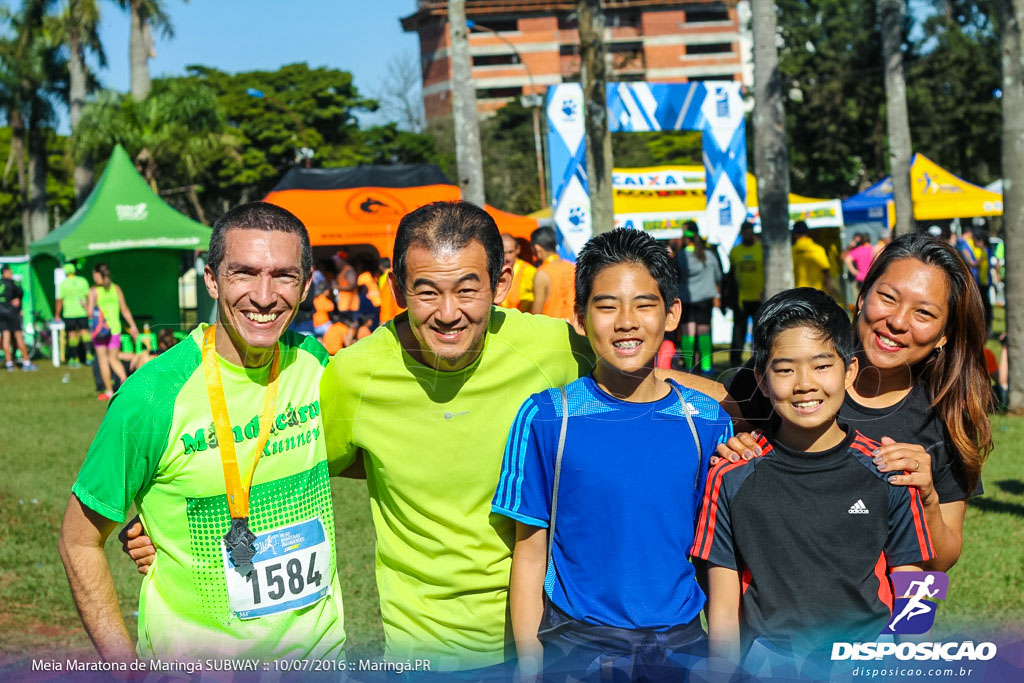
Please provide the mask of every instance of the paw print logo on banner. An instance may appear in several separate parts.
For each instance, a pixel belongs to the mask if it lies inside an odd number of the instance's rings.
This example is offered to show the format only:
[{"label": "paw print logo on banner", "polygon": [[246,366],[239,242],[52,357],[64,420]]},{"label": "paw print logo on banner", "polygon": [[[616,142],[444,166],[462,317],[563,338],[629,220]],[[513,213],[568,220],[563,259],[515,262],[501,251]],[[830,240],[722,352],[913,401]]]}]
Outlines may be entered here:
[{"label": "paw print logo on banner", "polygon": [[575,227],[580,227],[584,225],[586,221],[586,213],[583,207],[577,206],[571,208],[569,212],[568,219]]}]

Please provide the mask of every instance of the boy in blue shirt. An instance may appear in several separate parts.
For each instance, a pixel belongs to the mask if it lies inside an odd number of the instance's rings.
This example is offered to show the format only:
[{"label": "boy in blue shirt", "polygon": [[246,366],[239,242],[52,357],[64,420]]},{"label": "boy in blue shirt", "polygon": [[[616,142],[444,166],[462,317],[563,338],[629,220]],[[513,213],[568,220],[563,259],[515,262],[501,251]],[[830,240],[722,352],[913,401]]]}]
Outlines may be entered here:
[{"label": "boy in blue shirt", "polygon": [[709,478],[692,555],[709,561],[709,600],[708,623],[712,654],[738,662],[753,676],[827,678],[832,641],[874,641],[888,624],[893,602],[888,573],[908,569],[934,556],[919,493],[915,487],[891,486],[872,463],[872,453],[880,444],[837,423],[836,416],[857,373],[854,336],[847,314],[829,295],[809,287],[780,292],[762,305],[754,323],[754,371],[761,392],[770,400],[775,414],[769,440],[761,442],[763,456],[747,461],[718,463]]},{"label": "boy in blue shirt", "polygon": [[543,659],[545,674],[572,673],[575,678],[599,678],[613,668],[635,679],[677,676],[706,654],[706,638],[698,618],[705,601],[688,556],[711,453],[733,433],[730,418],[711,397],[655,377],[654,362],[666,332],[675,328],[680,318],[677,269],[664,247],[642,231],[618,229],[591,239],[578,254],[576,277],[576,329],[589,338],[597,360],[593,374],[562,387],[535,394],[523,404],[511,428],[492,511],[518,521],[510,588],[512,622],[522,675],[536,674]]}]

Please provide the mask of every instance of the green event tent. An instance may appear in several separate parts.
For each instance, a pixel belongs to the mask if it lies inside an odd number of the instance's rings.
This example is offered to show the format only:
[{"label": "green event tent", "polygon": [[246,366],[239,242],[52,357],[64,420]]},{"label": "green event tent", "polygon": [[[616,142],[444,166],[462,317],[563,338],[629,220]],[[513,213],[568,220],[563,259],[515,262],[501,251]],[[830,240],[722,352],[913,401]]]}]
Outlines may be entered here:
[{"label": "green event tent", "polygon": [[34,287],[41,291],[35,298],[36,308],[48,317],[54,301],[53,270],[72,260],[79,265],[82,275],[91,280],[91,271],[94,263],[105,262],[110,266],[113,280],[121,286],[127,303],[134,316],[155,325],[180,325],[178,281],[182,268],[182,251],[208,250],[211,229],[177,212],[156,194],[136,170],[126,151],[119,144],[114,150],[100,179],[82,206],[57,229],[30,245]]}]

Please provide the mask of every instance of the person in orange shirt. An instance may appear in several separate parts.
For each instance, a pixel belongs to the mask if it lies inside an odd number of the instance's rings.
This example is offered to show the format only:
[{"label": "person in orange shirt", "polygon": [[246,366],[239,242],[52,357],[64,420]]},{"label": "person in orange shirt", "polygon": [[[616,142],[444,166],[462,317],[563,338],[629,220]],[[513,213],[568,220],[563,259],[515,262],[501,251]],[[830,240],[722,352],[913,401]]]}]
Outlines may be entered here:
[{"label": "person in orange shirt", "polygon": [[519,242],[510,234],[504,232],[501,236],[503,243],[504,265],[512,269],[513,273],[513,280],[507,296],[499,305],[505,308],[516,308],[525,312],[530,312],[534,299],[534,280],[537,270],[533,265],[518,257],[520,251]]},{"label": "person in orange shirt", "polygon": [[394,318],[406,309],[399,306],[389,285],[388,281],[392,268],[391,260],[385,257],[381,259],[379,268],[382,272],[378,282],[379,289],[381,297],[380,312],[380,324],[382,325]]},{"label": "person in orange shirt", "polygon": [[334,292],[330,288],[322,290],[313,300],[314,312],[312,320],[314,332],[317,336],[323,336],[331,325],[330,316],[336,309]]},{"label": "person in orange shirt", "polygon": [[348,252],[340,251],[335,254],[334,260],[338,274],[336,279],[337,293],[336,303],[339,311],[357,311],[359,307],[357,276],[355,269],[348,262]]},{"label": "person in orange shirt", "polygon": [[575,290],[575,266],[561,258],[557,253],[557,243],[555,231],[549,227],[541,227],[531,233],[531,245],[539,268],[534,278],[534,299],[531,309],[532,313],[568,320],[573,318]]}]

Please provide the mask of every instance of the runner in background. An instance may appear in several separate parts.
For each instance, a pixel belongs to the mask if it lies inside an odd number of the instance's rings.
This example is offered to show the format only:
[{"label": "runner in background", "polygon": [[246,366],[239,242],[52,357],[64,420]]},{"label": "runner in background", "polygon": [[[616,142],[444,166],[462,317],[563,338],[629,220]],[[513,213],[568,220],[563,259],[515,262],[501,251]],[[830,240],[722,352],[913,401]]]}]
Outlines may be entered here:
[{"label": "runner in background", "polygon": [[120,287],[112,282],[109,266],[104,263],[97,263],[93,269],[93,278],[95,285],[90,291],[86,309],[91,319],[90,330],[104,389],[96,398],[104,401],[109,400],[113,394],[111,371],[117,376],[120,385],[126,378],[126,373],[118,355],[121,349],[122,314],[129,324],[129,333],[133,341],[137,338],[139,333]]},{"label": "runner in background", "polygon": [[89,296],[89,285],[87,280],[77,274],[75,264],[69,263],[63,267],[67,277],[62,281],[58,289],[56,300],[55,320],[64,322],[67,342],[67,360],[69,368],[76,368],[91,363],[93,355],[90,341],[88,317],[86,307]]},{"label": "runner in background", "polygon": [[13,339],[21,355],[21,369],[28,371],[34,371],[38,369],[30,360],[22,331],[22,318],[21,307],[23,291],[13,278],[13,271],[6,263],[0,270],[0,339],[3,348],[6,370],[13,371],[15,367],[11,341]]},{"label": "runner in background", "polygon": [[549,227],[541,227],[531,233],[531,244],[538,266],[534,279],[534,299],[530,312],[570,321],[573,316],[575,276],[575,269],[574,265],[562,259],[557,253],[557,241],[555,231]]},{"label": "runner in background", "polygon": [[697,229],[697,224],[689,220],[684,227],[684,246],[676,255],[676,262],[680,272],[679,297],[682,303],[682,321],[680,325],[680,352],[683,371],[689,371],[699,366],[701,373],[708,374],[712,372],[712,351],[711,326],[712,310],[720,305],[721,282],[723,278],[721,266],[716,254],[707,248]]},{"label": "runner in background", "polygon": [[504,265],[512,269],[513,277],[509,293],[499,305],[505,308],[514,308],[530,313],[534,299],[534,278],[538,269],[519,257],[520,249],[518,241],[511,234],[503,233],[502,238],[503,245]]},{"label": "runner in background", "polygon": [[730,362],[733,367],[740,367],[747,334],[748,323],[755,316],[763,299],[764,289],[763,249],[753,230],[753,225],[745,220],[740,229],[741,240],[730,252],[729,256],[731,275],[736,282],[737,296],[736,306],[733,310],[733,332],[730,353]]}]

